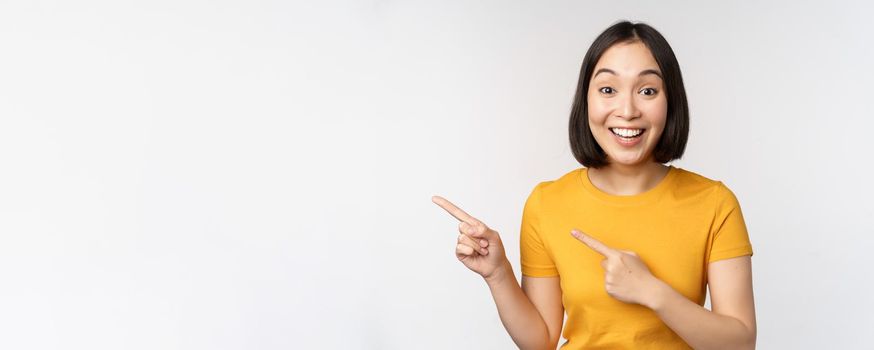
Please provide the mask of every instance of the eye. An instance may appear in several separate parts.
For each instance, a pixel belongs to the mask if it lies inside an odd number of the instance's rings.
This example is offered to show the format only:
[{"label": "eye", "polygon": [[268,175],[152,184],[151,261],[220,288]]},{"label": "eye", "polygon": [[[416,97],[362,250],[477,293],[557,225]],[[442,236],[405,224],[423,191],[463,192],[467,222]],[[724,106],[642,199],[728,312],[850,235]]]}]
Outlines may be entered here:
[{"label": "eye", "polygon": [[645,88],[639,91],[645,95],[650,96],[654,95],[659,91],[653,88]]},{"label": "eye", "polygon": [[610,94],[616,91],[611,88],[612,87],[603,87],[598,90],[602,93],[609,94]]}]

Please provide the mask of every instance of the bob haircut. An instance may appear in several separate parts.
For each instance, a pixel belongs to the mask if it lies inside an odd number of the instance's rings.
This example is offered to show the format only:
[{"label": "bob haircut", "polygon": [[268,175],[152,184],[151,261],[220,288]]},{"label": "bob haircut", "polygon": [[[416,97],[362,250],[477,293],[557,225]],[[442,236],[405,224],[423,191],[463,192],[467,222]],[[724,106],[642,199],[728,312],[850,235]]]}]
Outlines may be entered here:
[{"label": "bob haircut", "polygon": [[687,142],[689,129],[689,115],[686,95],[679,65],[674,53],[665,38],[654,28],[644,23],[632,23],[628,21],[621,21],[609,27],[596,38],[588,50],[583,60],[578,84],[569,121],[569,133],[571,149],[578,162],[587,167],[599,168],[608,164],[607,155],[594,139],[588,123],[588,106],[587,95],[594,68],[604,52],[615,44],[641,42],[650,50],[662,73],[667,101],[667,112],[665,128],[653,152],[654,160],[663,164],[682,157]]}]

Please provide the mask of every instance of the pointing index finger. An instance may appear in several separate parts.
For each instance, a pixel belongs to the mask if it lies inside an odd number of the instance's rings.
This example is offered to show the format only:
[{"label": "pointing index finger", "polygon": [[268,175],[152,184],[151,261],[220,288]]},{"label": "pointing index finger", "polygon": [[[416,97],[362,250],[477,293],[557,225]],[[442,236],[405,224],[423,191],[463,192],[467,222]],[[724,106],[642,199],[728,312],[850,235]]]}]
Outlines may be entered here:
[{"label": "pointing index finger", "polygon": [[473,224],[479,222],[477,220],[455,205],[449,201],[442,197],[438,196],[432,196],[432,202],[433,202],[445,210],[451,215],[457,219],[461,221],[465,222],[469,224]]},{"label": "pointing index finger", "polygon": [[573,236],[600,254],[608,258],[616,254],[616,250],[613,249],[594,238],[578,230],[574,229],[571,232]]}]

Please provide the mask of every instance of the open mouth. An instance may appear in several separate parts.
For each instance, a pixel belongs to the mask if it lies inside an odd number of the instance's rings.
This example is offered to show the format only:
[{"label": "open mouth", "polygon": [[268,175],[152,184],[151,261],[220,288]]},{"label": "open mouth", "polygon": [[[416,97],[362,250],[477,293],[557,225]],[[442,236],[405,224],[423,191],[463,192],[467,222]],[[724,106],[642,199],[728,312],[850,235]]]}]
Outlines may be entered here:
[{"label": "open mouth", "polygon": [[621,138],[627,140],[633,140],[639,138],[644,133],[646,129],[637,129],[615,128],[608,128],[612,133]]}]

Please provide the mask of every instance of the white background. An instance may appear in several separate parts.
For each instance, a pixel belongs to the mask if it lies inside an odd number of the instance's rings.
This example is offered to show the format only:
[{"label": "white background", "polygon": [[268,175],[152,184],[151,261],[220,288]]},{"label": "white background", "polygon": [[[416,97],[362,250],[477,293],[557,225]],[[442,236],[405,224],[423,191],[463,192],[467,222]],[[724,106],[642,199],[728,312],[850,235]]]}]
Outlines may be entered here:
[{"label": "white background", "polygon": [[288,1],[0,1],[0,349],[489,349],[514,347],[500,322],[486,284],[454,258],[457,222],[430,201],[431,194],[444,195],[500,232],[518,275],[518,232],[523,202],[537,182],[554,179],[578,167],[568,147],[567,122],[583,55],[597,34],[619,19],[648,22],[668,38],[681,64],[691,110],[691,132],[686,155],[675,165],[726,183],[741,201],[754,249],[754,281],[760,349],[858,348],[870,345],[869,334],[874,325],[872,170],[874,85],[871,5],[858,2],[807,4],[794,1],[762,3],[438,1],[289,2]]}]

